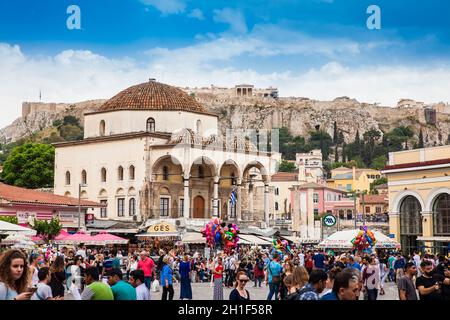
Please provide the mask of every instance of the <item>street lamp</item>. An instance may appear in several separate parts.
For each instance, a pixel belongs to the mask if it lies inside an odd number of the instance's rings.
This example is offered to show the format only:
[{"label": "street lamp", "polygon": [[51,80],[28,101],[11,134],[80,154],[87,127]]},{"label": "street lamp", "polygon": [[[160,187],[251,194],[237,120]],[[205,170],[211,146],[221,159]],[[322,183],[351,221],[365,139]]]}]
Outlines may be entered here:
[{"label": "street lamp", "polygon": [[86,187],[86,184],[79,183],[78,201],[78,232],[80,232],[81,228],[81,189],[82,187]]}]

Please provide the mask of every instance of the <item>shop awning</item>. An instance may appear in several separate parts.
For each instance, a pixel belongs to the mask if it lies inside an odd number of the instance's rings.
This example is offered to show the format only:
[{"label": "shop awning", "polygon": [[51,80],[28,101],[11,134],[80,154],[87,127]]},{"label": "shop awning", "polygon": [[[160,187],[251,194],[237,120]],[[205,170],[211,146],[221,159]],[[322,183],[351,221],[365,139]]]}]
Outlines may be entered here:
[{"label": "shop awning", "polygon": [[285,239],[294,243],[295,244],[299,244],[301,241],[302,240],[298,237],[290,236],[281,236],[281,238]]},{"label": "shop awning", "polygon": [[243,234],[239,234],[239,238],[242,240],[249,242],[250,244],[261,245],[270,245],[271,243],[271,242],[261,238],[253,235]]},{"label": "shop awning", "polygon": [[182,237],[181,242],[187,244],[204,244],[206,243],[206,239],[201,233],[195,232],[186,232]]},{"label": "shop awning", "polygon": [[427,237],[423,236],[420,236],[416,239],[419,241],[429,241],[446,242],[450,242],[450,237],[440,236],[433,236]]},{"label": "shop awning", "polygon": [[137,234],[134,236],[139,237],[180,237],[181,235],[177,232],[165,232],[167,233],[161,232],[155,232],[153,233],[149,233]]}]

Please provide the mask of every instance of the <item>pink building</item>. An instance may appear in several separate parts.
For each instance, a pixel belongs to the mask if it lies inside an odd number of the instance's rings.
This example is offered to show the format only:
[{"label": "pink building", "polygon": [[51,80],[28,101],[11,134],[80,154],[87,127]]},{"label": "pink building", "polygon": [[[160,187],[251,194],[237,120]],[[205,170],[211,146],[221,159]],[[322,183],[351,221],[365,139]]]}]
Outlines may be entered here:
[{"label": "pink building", "polygon": [[325,214],[333,214],[336,216],[343,211],[352,215],[354,208],[354,200],[345,197],[346,193],[341,190],[330,188],[326,186],[315,183],[308,183],[297,186],[293,186],[291,189],[292,217],[293,223],[293,231],[302,238],[313,239],[321,239],[321,223],[319,217]]},{"label": "pink building", "polygon": [[[54,217],[58,218],[63,227],[71,231],[76,231],[78,226],[78,199],[74,198],[56,195],[39,191],[16,187],[0,183],[0,216],[4,216],[17,217],[19,224],[25,226],[35,220],[50,220]],[[81,209],[82,213],[81,226],[85,226],[84,215],[85,212],[89,213],[92,208],[103,207],[103,205],[92,201],[81,200]]]}]

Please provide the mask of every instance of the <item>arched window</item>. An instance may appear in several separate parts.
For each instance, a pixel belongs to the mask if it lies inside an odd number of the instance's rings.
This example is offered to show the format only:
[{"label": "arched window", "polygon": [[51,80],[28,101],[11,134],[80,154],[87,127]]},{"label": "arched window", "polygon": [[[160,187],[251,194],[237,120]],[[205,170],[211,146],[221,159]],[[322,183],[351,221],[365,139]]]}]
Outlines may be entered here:
[{"label": "arched window", "polygon": [[155,132],[155,120],[152,118],[148,118],[150,119],[147,119],[146,131],[149,132]]},{"label": "arched window", "polygon": [[99,132],[100,136],[104,136],[105,134],[106,128],[105,121],[103,120],[101,120],[99,127]]},{"label": "arched window", "polygon": [[131,198],[129,201],[129,216],[134,216],[136,213],[136,202],[135,198]]},{"label": "arched window", "polygon": [[421,211],[422,209],[419,201],[413,196],[406,196],[402,202],[400,208],[400,233],[403,235],[422,235],[422,224]]},{"label": "arched window", "polygon": [[164,166],[163,169],[163,180],[167,180],[165,181],[169,180],[169,168],[166,166]]},{"label": "arched window", "polygon": [[129,178],[130,180],[134,180],[135,178],[135,168],[132,164],[129,168]]},{"label": "arched window", "polygon": [[87,173],[84,169],[81,174],[81,178],[82,184],[87,184]]},{"label": "arched window", "polygon": [[440,194],[437,198],[434,204],[433,212],[434,214],[434,235],[442,236],[446,236],[450,235],[450,194]]},{"label": "arched window", "polygon": [[107,180],[107,170],[104,168],[102,168],[101,171],[101,182],[106,182]]},{"label": "arched window", "polygon": [[69,171],[67,171],[65,175],[65,183],[66,185],[70,185],[71,183],[71,175]]},{"label": "arched window", "polygon": [[124,177],[124,170],[122,166],[119,166],[118,171],[118,179],[119,181],[123,181]]}]

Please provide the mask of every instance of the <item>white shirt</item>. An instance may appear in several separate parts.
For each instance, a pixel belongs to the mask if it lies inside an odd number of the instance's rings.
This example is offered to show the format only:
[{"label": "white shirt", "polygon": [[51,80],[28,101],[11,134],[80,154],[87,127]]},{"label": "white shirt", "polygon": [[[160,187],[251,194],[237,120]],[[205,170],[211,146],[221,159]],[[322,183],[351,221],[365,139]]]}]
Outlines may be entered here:
[{"label": "white shirt", "polygon": [[76,255],[79,255],[82,256],[85,260],[86,256],[86,251],[81,249],[79,249],[76,253]]},{"label": "white shirt", "polygon": [[147,288],[145,284],[142,284],[137,287],[136,288],[136,300],[151,300],[150,297],[150,292],[148,288]]},{"label": "white shirt", "polygon": [[304,266],[305,262],[305,255],[303,253],[299,253],[298,255],[299,259],[299,262],[300,266]]},{"label": "white shirt", "polygon": [[417,255],[414,255],[413,259],[417,269],[419,269],[421,261],[420,256],[416,254]]},{"label": "white shirt", "polygon": [[53,298],[51,288],[47,284],[40,282],[37,285],[37,292],[32,295],[31,300],[46,300],[49,298]]}]

